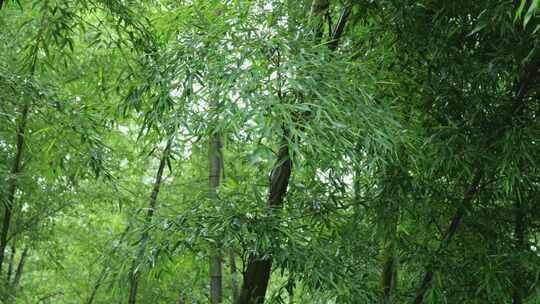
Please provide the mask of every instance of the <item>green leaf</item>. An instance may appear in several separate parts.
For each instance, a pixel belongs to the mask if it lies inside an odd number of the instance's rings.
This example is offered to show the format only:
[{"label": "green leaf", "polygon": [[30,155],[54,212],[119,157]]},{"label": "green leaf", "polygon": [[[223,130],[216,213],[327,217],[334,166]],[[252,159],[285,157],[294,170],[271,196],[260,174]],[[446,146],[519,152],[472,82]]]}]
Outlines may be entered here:
[{"label": "green leaf", "polygon": [[526,4],[527,0],[521,0],[520,6],[518,8],[516,12],[516,15],[514,19],[514,22],[519,19],[521,19],[521,16],[524,8]]},{"label": "green leaf", "polygon": [[540,0],[533,0],[533,1],[531,5],[524,18],[524,27],[526,27],[531,18],[535,15],[539,5],[540,5]]},{"label": "green leaf", "polygon": [[466,36],[471,36],[479,32],[487,26],[487,22],[486,21],[482,21],[476,25],[475,28]]}]

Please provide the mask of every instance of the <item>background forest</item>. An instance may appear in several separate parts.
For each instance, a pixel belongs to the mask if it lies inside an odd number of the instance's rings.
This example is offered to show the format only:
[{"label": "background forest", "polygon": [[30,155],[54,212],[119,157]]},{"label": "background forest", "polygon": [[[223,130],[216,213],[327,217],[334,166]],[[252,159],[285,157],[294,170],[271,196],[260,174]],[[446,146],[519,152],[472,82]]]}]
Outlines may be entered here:
[{"label": "background forest", "polygon": [[213,303],[258,304],[267,303],[540,303],[540,121],[540,0],[349,0],[185,0],[0,0],[0,298],[3,303]]}]

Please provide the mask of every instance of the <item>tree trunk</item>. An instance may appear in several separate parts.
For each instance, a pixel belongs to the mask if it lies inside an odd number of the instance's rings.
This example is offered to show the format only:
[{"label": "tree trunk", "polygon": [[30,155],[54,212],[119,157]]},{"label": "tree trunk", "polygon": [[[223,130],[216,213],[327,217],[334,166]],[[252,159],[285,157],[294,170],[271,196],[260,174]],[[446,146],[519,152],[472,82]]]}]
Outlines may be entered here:
[{"label": "tree trunk", "polygon": [[392,303],[392,298],[393,292],[397,285],[397,263],[393,248],[394,246],[393,244],[385,248],[383,260],[382,284],[383,288],[383,303],[388,304]]},{"label": "tree trunk", "polygon": [[157,199],[161,184],[163,173],[169,154],[171,147],[171,139],[169,139],[160,161],[150,199],[150,205],[144,220],[143,230],[141,236],[141,240],[130,271],[130,288],[128,302],[130,304],[135,304],[136,302],[140,272],[139,267],[143,258],[147,243],[149,239],[149,231],[152,219],[157,206]]},{"label": "tree trunk", "polygon": [[28,120],[29,104],[25,103],[21,114],[17,132],[16,152],[9,178],[7,192],[7,196],[5,200],[3,221],[0,233],[0,273],[2,273],[2,269],[9,230],[12,216],[12,212],[15,198],[15,194],[18,186],[17,180],[18,176],[21,172],[22,157],[25,143],[25,136],[27,120]]},{"label": "tree trunk", "polygon": [[383,293],[383,303],[388,304],[392,303],[392,297],[394,289],[397,287],[397,259],[395,255],[395,242],[398,219],[399,219],[397,206],[392,206],[395,204],[392,204],[390,212],[390,223],[387,223],[388,227],[384,228],[385,232],[383,247],[383,269],[381,277]]},{"label": "tree trunk", "polygon": [[14,262],[16,254],[16,243],[14,239],[11,246],[10,259],[9,257],[8,270],[6,277],[6,282],[10,283],[12,275],[13,272]]},{"label": "tree trunk", "polygon": [[401,168],[405,168],[405,164],[395,164],[385,169],[386,178],[383,182],[383,187],[381,195],[382,199],[382,205],[379,210],[378,221],[379,228],[383,235],[382,250],[382,266],[381,281],[383,294],[381,303],[388,304],[393,302],[393,293],[397,285],[397,259],[395,254],[397,226],[399,222],[400,200],[403,196],[404,191],[400,191],[400,182],[406,179],[405,175]]},{"label": "tree trunk", "polygon": [[[272,262],[270,257],[264,259],[259,255],[254,254],[249,257],[243,280],[243,284],[237,304],[257,304],[264,303],[264,299],[266,292],[270,275]],[[274,164],[270,178],[270,183],[269,192],[267,200],[267,204],[268,208],[281,208],[287,190],[292,168],[292,162],[290,158],[288,144],[288,133],[284,131],[277,159]]]},{"label": "tree trunk", "polygon": [[13,282],[11,286],[12,291],[11,295],[14,299],[15,297],[19,287],[25,264],[28,254],[29,249],[27,248],[29,247],[25,247],[21,255],[17,268],[16,272],[14,276]]},{"label": "tree trunk", "polygon": [[217,304],[222,302],[222,269],[221,250],[217,247],[213,248],[213,252],[210,261],[210,277],[211,281],[210,290],[210,299],[212,304]]},{"label": "tree trunk", "polygon": [[[243,278],[243,283],[237,304],[263,304],[270,276],[272,264],[272,258],[267,256],[264,260],[261,255],[253,254],[248,257],[247,266]],[[292,162],[290,158],[288,146],[289,136],[289,131],[284,129],[278,156],[270,175],[270,183],[267,204],[268,208],[281,208],[284,200],[292,170]],[[313,36],[314,43],[319,43],[323,36],[324,32],[323,27],[324,21],[324,17],[328,10],[330,3],[328,0],[313,0],[309,20]],[[343,10],[335,32],[330,35],[331,41],[329,45],[330,50],[336,49],[351,10]]]},{"label": "tree trunk", "polygon": [[[222,166],[223,162],[222,155],[222,140],[220,132],[214,132],[210,137],[209,148],[209,176],[210,198],[216,205],[218,202],[218,189],[220,185],[220,179],[222,171]],[[217,243],[210,257],[210,274],[211,280],[210,299],[212,304],[218,304],[222,302],[222,260],[221,247],[219,243]]]},{"label": "tree trunk", "polygon": [[272,262],[270,258],[263,260],[258,256],[252,255],[249,259],[246,271],[243,276],[244,280],[238,302],[238,304],[263,304],[269,280]]}]

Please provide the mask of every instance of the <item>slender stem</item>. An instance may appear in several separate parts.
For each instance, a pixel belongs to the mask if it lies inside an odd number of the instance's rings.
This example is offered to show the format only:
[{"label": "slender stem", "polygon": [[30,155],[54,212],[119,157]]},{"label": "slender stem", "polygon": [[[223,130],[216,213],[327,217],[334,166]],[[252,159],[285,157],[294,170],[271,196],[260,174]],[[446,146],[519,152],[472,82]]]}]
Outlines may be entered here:
[{"label": "slender stem", "polygon": [[[483,172],[477,172],[470,185],[465,192],[461,204],[455,214],[438,248],[437,253],[439,253],[445,249],[450,243],[458,228],[465,211],[472,203],[472,201],[479,188],[480,183],[483,177]],[[418,304],[423,303],[424,298],[434,275],[434,265],[430,264],[426,269],[421,282],[420,286],[417,290],[415,299],[413,303]]]},{"label": "slender stem", "polygon": [[16,272],[14,278],[12,286],[15,293],[20,283],[21,278],[23,273],[25,263],[29,252],[29,248],[25,247],[21,255]]},{"label": "slender stem", "polygon": [[25,138],[26,126],[28,118],[29,108],[29,103],[25,103],[22,110],[16,137],[17,137],[16,152],[11,171],[10,172],[10,178],[8,182],[8,188],[4,206],[4,215],[2,225],[0,232],[0,272],[1,274],[7,243],[7,237],[9,232],[12,216],[13,207],[15,198],[15,194],[18,187],[18,176],[21,172],[22,157],[25,144]]},{"label": "slender stem", "polygon": [[129,275],[130,279],[130,289],[128,301],[129,304],[135,304],[137,296],[139,279],[141,272],[139,268],[143,258],[147,243],[149,239],[149,230],[153,216],[157,206],[157,198],[160,190],[163,173],[169,154],[171,147],[171,138],[169,140],[161,158],[157,172],[152,192],[150,198],[150,205],[146,215],[139,245],[139,247],[134,258]]},{"label": "slender stem", "polygon": [[[86,302],[86,304],[92,304],[96,296],[99,289],[110,272],[110,268],[108,265],[104,267],[103,268],[94,285],[90,294]],[[128,225],[122,233],[119,240],[117,244],[112,250],[109,254],[109,256],[114,255],[115,253],[123,242],[130,229],[131,226]]]},{"label": "slender stem", "polygon": [[15,239],[12,243],[11,241],[11,249],[9,261],[8,266],[8,271],[6,277],[6,282],[10,283],[12,275],[13,274],[14,262],[17,250],[16,249],[16,244]]},{"label": "slender stem", "polygon": [[[210,199],[216,204],[218,204],[218,191],[220,184],[220,179],[222,171],[222,166],[223,162],[222,157],[222,138],[220,132],[215,132],[210,136],[209,149],[209,175]],[[222,302],[222,257],[220,245],[216,244],[212,250],[210,261],[210,299],[212,304],[218,304]],[[217,109],[217,105],[213,107]]]}]

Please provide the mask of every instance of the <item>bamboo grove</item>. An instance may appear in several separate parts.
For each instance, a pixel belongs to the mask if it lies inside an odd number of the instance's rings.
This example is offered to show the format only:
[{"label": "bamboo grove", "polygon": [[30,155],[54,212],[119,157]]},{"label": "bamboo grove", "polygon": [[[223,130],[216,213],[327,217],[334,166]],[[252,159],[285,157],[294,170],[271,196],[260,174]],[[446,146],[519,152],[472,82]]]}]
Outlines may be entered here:
[{"label": "bamboo grove", "polygon": [[0,295],[1,303],[222,303],[245,304],[282,303],[494,303],[531,304],[540,302],[540,121],[540,0],[419,1],[405,0],[185,0],[0,0]]}]

